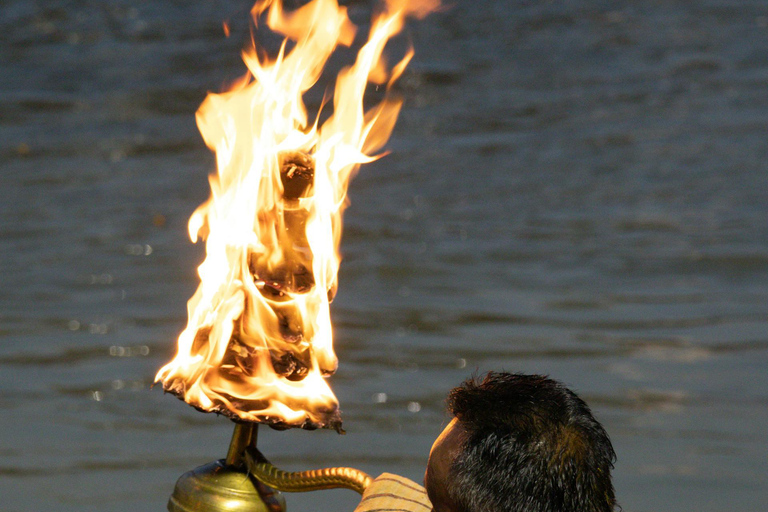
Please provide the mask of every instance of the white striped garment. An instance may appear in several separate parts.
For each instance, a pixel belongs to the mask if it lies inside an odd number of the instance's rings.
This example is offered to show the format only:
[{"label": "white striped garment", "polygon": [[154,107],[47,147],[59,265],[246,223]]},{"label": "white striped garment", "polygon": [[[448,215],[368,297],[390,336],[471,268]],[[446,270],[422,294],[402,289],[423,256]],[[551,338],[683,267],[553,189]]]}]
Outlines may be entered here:
[{"label": "white striped garment", "polygon": [[425,490],[422,486],[406,478],[393,474],[383,473],[373,481],[364,493],[360,503],[356,508],[354,512],[430,512],[432,507]]}]

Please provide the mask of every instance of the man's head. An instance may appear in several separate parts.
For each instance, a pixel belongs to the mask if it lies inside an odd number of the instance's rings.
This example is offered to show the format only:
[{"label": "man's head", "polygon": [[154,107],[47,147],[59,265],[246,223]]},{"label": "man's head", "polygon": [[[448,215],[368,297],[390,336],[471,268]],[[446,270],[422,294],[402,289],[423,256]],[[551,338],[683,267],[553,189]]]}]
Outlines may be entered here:
[{"label": "man's head", "polygon": [[425,478],[425,485],[435,512],[607,512],[615,510],[615,498],[610,474],[615,457],[608,435],[592,415],[586,403],[560,383],[542,376],[490,372],[482,381],[472,378],[450,392],[447,405],[455,417],[433,445]]}]

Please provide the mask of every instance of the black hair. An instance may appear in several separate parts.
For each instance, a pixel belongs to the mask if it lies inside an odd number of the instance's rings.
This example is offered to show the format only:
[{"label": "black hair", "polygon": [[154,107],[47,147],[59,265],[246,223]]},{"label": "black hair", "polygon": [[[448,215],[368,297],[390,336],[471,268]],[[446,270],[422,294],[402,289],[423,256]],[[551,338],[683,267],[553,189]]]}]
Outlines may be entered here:
[{"label": "black hair", "polygon": [[490,372],[481,380],[473,377],[451,391],[447,405],[465,431],[462,449],[453,461],[446,484],[450,500],[457,510],[464,512],[607,512],[615,510],[616,502],[610,472],[616,457],[607,433],[594,417],[586,403],[562,384],[545,376]]}]

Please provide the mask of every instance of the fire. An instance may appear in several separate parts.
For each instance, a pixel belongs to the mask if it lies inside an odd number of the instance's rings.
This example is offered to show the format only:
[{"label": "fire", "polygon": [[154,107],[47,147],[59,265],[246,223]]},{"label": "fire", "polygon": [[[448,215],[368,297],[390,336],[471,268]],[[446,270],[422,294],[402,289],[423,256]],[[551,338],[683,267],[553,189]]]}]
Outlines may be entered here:
[{"label": "fire", "polygon": [[265,422],[280,426],[329,427],[340,429],[339,405],[325,378],[337,371],[338,360],[333,350],[329,305],[336,291],[342,220],[349,180],[361,164],[372,161],[392,131],[402,102],[389,96],[366,112],[362,100],[368,81],[390,85],[401,75],[413,52],[389,70],[381,54],[388,40],[401,30],[406,16],[422,17],[437,6],[438,0],[387,1],[371,26],[369,37],[353,64],[338,74],[333,95],[333,114],[321,125],[310,123],[302,97],[318,80],[325,64],[338,45],[351,46],[357,32],[345,9],[333,0],[313,0],[293,12],[285,12],[280,1],[263,0],[253,7],[254,22],[265,16],[268,27],[286,37],[277,58],[270,59],[253,46],[242,55],[249,72],[225,93],[209,94],[197,112],[197,123],[206,144],[215,152],[218,172],[210,177],[211,196],[189,219],[191,241],[206,240],[206,258],[199,268],[200,286],[188,303],[188,323],[178,340],[178,353],[155,377],[166,389],[200,410],[223,413],[237,420]]}]

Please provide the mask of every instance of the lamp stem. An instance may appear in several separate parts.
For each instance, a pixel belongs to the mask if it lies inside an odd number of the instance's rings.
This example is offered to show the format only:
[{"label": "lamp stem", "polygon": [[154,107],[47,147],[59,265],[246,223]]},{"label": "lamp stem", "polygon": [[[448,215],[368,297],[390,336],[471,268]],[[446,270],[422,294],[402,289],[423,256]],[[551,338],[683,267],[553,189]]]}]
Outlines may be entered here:
[{"label": "lamp stem", "polygon": [[258,435],[258,424],[252,424],[236,423],[225,461],[227,466],[234,467],[239,467],[245,465],[244,453],[246,448],[251,447],[256,447]]}]

